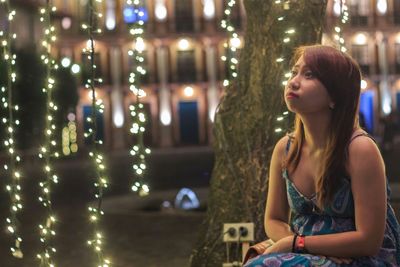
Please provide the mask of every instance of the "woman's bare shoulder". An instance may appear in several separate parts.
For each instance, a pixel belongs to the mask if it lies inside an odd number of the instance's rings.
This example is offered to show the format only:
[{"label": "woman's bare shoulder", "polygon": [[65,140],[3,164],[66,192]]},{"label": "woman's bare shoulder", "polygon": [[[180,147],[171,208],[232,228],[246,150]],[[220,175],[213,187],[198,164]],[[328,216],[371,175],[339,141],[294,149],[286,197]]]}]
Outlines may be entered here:
[{"label": "woman's bare shoulder", "polygon": [[363,131],[356,131],[353,135],[348,146],[349,156],[354,155],[361,156],[365,154],[364,153],[376,155],[380,155],[379,149],[377,145],[370,135]]},{"label": "woman's bare shoulder", "polygon": [[378,167],[383,165],[384,168],[384,163],[381,154],[377,145],[372,138],[365,134],[359,134],[354,136],[351,141],[348,148],[349,157],[348,166],[350,172],[362,169],[367,170],[375,168],[380,168]]},{"label": "woman's bare shoulder", "polygon": [[275,145],[274,152],[274,154],[281,156],[283,156],[284,155],[287,148],[288,142],[289,142],[289,138],[293,138],[290,134],[286,134],[286,135],[280,138]]}]

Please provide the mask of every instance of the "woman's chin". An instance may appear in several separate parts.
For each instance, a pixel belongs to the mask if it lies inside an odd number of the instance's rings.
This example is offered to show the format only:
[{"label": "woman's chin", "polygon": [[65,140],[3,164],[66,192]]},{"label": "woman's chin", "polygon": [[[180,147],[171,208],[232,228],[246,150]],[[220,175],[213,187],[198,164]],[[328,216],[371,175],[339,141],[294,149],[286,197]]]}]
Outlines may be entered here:
[{"label": "woman's chin", "polygon": [[289,111],[295,113],[297,112],[295,107],[294,106],[287,103],[286,102],[286,106]]}]

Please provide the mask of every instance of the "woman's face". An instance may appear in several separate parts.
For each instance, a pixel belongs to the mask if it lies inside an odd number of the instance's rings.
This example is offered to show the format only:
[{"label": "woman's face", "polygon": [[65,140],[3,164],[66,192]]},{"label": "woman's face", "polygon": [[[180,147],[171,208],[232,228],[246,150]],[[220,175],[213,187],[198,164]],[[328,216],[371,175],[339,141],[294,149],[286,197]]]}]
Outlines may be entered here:
[{"label": "woman's face", "polygon": [[309,68],[305,64],[302,55],[298,60],[293,67],[291,72],[292,74],[285,89],[285,102],[289,110],[300,115],[321,112],[329,112],[333,103],[324,85],[317,79]]}]

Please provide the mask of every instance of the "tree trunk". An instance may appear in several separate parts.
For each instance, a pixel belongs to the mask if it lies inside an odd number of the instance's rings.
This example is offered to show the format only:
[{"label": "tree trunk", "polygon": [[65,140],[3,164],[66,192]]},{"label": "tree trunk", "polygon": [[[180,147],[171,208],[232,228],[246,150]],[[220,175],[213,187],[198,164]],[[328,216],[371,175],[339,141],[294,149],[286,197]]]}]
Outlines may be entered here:
[{"label": "tree trunk", "polygon": [[[214,144],[215,156],[215,164],[211,180],[207,216],[200,234],[199,242],[191,257],[191,267],[205,266],[220,267],[226,258],[225,247],[222,241],[222,228],[224,223],[243,222],[255,222],[255,240],[260,241],[266,239],[263,222],[266,198],[269,163],[274,144],[288,128],[291,123],[287,117],[283,122],[278,122],[276,118],[285,110],[283,99],[283,88],[284,72],[288,70],[288,61],[294,48],[300,45],[318,43],[321,39],[326,7],[326,0],[303,0],[291,1],[289,5],[275,4],[275,1],[257,0],[244,0],[247,17],[247,25],[244,46],[241,52],[238,76],[235,82],[227,88],[217,112],[214,127],[215,140]],[[297,32],[291,36],[292,42],[283,44],[284,32],[293,27]],[[284,54],[285,64],[279,63],[275,60]],[[284,128],[283,133],[274,133],[277,127]],[[285,16],[285,21],[277,21],[280,16]]]}]

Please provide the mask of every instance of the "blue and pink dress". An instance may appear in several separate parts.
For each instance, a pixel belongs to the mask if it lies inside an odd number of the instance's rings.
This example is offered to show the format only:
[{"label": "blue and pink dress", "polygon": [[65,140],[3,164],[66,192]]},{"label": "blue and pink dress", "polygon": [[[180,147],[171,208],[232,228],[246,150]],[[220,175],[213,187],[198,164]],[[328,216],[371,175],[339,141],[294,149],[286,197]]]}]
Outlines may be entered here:
[{"label": "blue and pink dress", "polygon": [[[304,196],[296,187],[289,177],[287,169],[283,169],[282,176],[285,180],[289,205],[292,212],[292,218],[290,224],[292,231],[306,236],[330,234],[356,230],[354,204],[350,178],[344,177],[338,191],[336,192],[330,205],[325,207],[322,211],[317,208],[316,201],[316,196],[308,197]],[[265,255],[260,255],[249,260],[243,267],[262,267],[266,266],[271,267],[300,267],[323,266],[325,267],[342,266],[367,267],[400,266],[400,238],[399,233],[400,227],[393,210],[389,203],[390,193],[389,185],[387,187],[388,197],[386,226],[382,245],[378,254],[372,257],[366,257],[354,258],[350,264],[337,264],[326,257],[309,254],[287,253],[273,253]],[[286,153],[289,149],[290,143],[290,137],[286,150]]]}]

